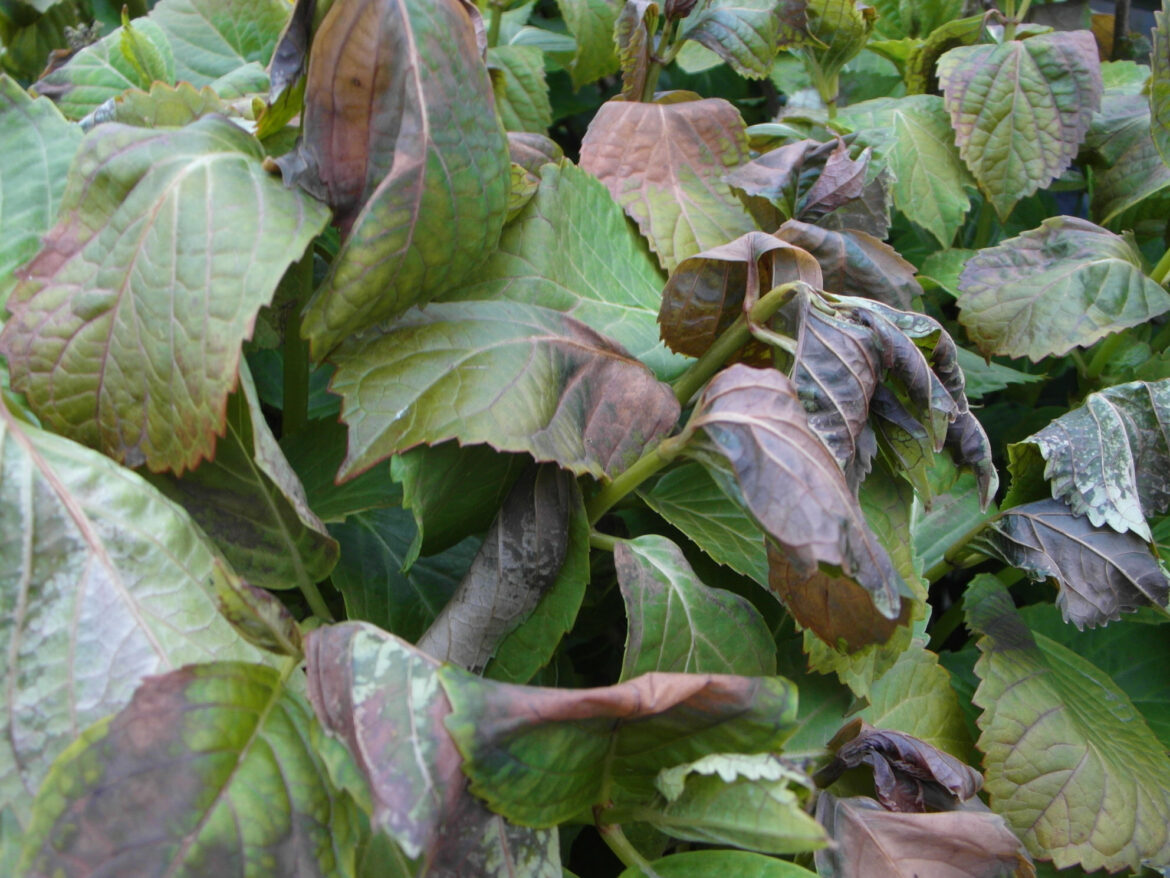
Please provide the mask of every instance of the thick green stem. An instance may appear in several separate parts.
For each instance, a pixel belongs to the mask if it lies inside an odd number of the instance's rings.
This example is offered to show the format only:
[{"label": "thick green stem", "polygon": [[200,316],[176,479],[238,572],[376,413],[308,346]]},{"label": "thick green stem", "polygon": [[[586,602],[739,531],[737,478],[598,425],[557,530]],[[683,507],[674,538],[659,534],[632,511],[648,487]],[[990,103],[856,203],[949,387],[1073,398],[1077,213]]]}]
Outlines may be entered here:
[{"label": "thick green stem", "polygon": [[589,543],[591,547],[606,551],[613,552],[618,542],[617,538],[592,529],[590,533]]},{"label": "thick green stem", "polygon": [[974,237],[971,243],[972,249],[983,249],[989,245],[994,225],[994,212],[989,202],[985,200],[981,204]]},{"label": "thick green stem", "polygon": [[498,46],[502,22],[503,12],[502,2],[489,2],[489,22],[487,38],[487,44],[489,48]]},{"label": "thick green stem", "polygon": [[708,350],[685,371],[672,385],[677,399],[685,406],[691,399],[722,366],[725,362],[748,342],[751,336],[750,325],[754,323],[761,324],[768,320],[787,301],[799,282],[792,282],[777,287],[759,299],[751,309],[748,315],[742,315],[718,337]]},{"label": "thick green stem", "polygon": [[1150,277],[1158,283],[1164,285],[1168,274],[1170,274],[1170,249],[1167,249],[1154,268],[1150,273]]},{"label": "thick green stem", "polygon": [[676,436],[665,439],[647,452],[626,470],[609,483],[602,486],[586,505],[589,521],[594,524],[615,504],[638,487],[641,483],[664,467],[680,453],[685,443],[685,437]]},{"label": "thick green stem", "polygon": [[654,870],[649,861],[645,859],[629,841],[618,824],[610,824],[604,825],[598,824],[598,831],[605,842],[627,868],[638,868],[644,876],[651,878],[659,878],[658,873]]},{"label": "thick green stem", "polygon": [[313,615],[327,622],[333,622],[334,618],[316,584],[309,580],[305,580],[299,583],[299,589],[308,604]]},{"label": "thick green stem", "polygon": [[283,391],[282,436],[288,436],[306,428],[308,423],[309,363],[308,343],[301,338],[302,310],[312,290],[312,272],[313,252],[311,246],[304,256],[288,269],[281,283],[294,302],[286,324],[283,348]]},{"label": "thick green stem", "polygon": [[659,77],[663,68],[672,60],[675,53],[673,43],[678,25],[678,20],[668,20],[660,33],[657,46],[651,53],[647,72],[640,100],[645,103],[653,100],[656,90]]},{"label": "thick green stem", "polygon": [[1099,378],[1113,359],[1118,350],[1129,337],[1125,332],[1119,332],[1105,338],[1098,346],[1086,368],[1086,377],[1094,380]]},{"label": "thick green stem", "polygon": [[998,516],[993,517],[979,521],[953,541],[942,558],[923,574],[924,578],[929,582],[933,582],[955,568],[958,553],[976,536]]}]

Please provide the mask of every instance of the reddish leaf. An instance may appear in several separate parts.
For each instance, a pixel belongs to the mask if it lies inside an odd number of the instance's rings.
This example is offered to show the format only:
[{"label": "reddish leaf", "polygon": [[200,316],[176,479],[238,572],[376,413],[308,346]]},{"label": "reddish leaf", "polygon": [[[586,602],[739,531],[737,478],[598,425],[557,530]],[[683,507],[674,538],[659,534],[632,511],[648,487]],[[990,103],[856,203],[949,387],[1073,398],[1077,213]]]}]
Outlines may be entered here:
[{"label": "reddish leaf", "polygon": [[727,183],[750,197],[762,198],[770,202],[782,211],[785,216],[795,216],[802,181],[812,171],[823,166],[828,157],[835,151],[834,142],[822,143],[808,138],[773,149],[729,172],[724,178]]},{"label": "reddish leaf", "polygon": [[656,30],[660,9],[656,0],[627,0],[615,24],[614,34],[622,75],[622,98],[631,101],[641,101],[650,65],[651,43]]},{"label": "reddish leaf", "polygon": [[798,213],[801,218],[814,222],[835,209],[861,197],[864,190],[869,162],[872,150],[867,147],[856,161],[850,158],[848,149],[843,140],[838,139],[836,147],[825,162],[824,168],[802,200]]}]

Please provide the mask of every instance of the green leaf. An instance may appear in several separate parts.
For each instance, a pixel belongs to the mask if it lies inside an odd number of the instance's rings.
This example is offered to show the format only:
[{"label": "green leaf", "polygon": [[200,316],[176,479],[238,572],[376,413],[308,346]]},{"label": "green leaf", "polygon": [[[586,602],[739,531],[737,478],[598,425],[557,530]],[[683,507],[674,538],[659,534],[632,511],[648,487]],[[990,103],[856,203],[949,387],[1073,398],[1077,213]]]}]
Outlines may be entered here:
[{"label": "green leaf", "polygon": [[1091,213],[1096,220],[1107,224],[1124,211],[1170,185],[1170,168],[1165,165],[1151,136],[1151,119],[1147,99],[1139,94],[1120,95],[1106,92],[1100,112],[1093,117],[1085,143],[1085,149],[1090,151],[1097,160],[1093,166]]},{"label": "green leaf", "polygon": [[832,78],[837,76],[846,63],[853,59],[864,47],[877,17],[876,10],[855,0],[807,0],[808,32],[813,41],[802,50],[812,58],[825,78]]},{"label": "green leaf", "polygon": [[962,157],[1001,218],[1005,220],[1019,200],[1046,186],[1069,166],[1086,134],[1092,116],[1099,106],[1103,89],[1094,37],[1089,31],[1072,31],[1040,35],[996,45],[961,46],[946,53],[938,61],[939,78]]},{"label": "green leaf", "polygon": [[[744,851],[720,849],[683,852],[653,861],[651,865],[660,878],[708,878],[713,875],[718,875],[722,878],[814,878],[815,874],[795,864],[766,855]],[[635,866],[624,870],[618,878],[644,878],[645,872],[639,867]]]},{"label": "green leaf", "polygon": [[5,156],[0,172],[0,315],[4,312],[5,302],[15,279],[14,271],[39,250],[41,236],[47,232],[55,219],[65,186],[66,173],[83,134],[78,127],[68,123],[48,99],[33,99],[14,81],[6,75],[0,75],[0,154]]},{"label": "green leaf", "polygon": [[621,97],[626,100],[641,101],[651,64],[652,40],[656,33],[660,9],[659,4],[653,0],[626,0],[616,22],[614,35],[622,76],[622,86]]},{"label": "green leaf", "polygon": [[185,508],[241,575],[252,584],[274,590],[309,587],[327,577],[338,559],[338,546],[310,508],[302,486],[265,422],[250,374],[242,364],[238,390],[227,400],[226,433],[218,441],[214,460],[207,460],[181,477],[159,473],[150,480],[167,496]]},{"label": "green leaf", "polygon": [[473,793],[486,801],[493,811],[527,825],[552,826],[601,804],[601,792],[611,779],[634,795],[648,795],[657,771],[713,753],[762,753],[778,747],[796,718],[795,686],[780,677],[750,678],[724,675],[650,674],[613,686],[582,690],[532,688],[486,681],[446,665],[438,671],[453,709],[446,724],[464,760],[463,768]]},{"label": "green leaf", "polygon": [[614,39],[615,26],[620,12],[620,5],[610,0],[557,0],[557,7],[565,24],[575,41],[572,57],[565,66],[571,77],[574,90],[617,71],[619,66]]},{"label": "green leaf", "polygon": [[525,451],[539,460],[553,460],[579,474],[616,475],[636,459],[647,445],[672,428],[680,410],[671,390],[613,344],[574,319],[547,309],[504,302],[441,303],[408,313],[387,330],[347,342],[334,356],[338,369],[332,389],[343,396],[343,418],[350,427],[350,447],[341,477],[360,471],[390,455],[422,443],[435,443],[454,438],[465,444],[485,442],[502,451]]},{"label": "green leaf", "polygon": [[432,555],[448,548],[468,536],[486,531],[513,484],[531,459],[525,454],[502,454],[487,445],[461,445],[456,442],[447,442],[434,446],[420,446],[391,458],[391,471],[395,480],[402,485],[402,505],[413,513],[418,532],[407,558],[407,567],[420,555]]},{"label": "green leaf", "polygon": [[[8,357],[13,382],[50,429],[106,452],[127,465],[182,471],[213,455],[216,434],[223,429],[225,403],[236,378],[242,341],[250,334],[258,310],[270,300],[283,273],[327,222],[327,210],[305,196],[287,191],[262,168],[260,144],[226,119],[213,115],[178,130],[161,132],[115,125],[100,126],[87,139],[70,172],[58,222],[8,301],[13,316],[0,335],[0,348]],[[229,214],[233,221],[230,235],[221,234],[219,223]],[[184,368],[184,363],[200,363],[197,373]]]},{"label": "green leaf", "polygon": [[757,79],[768,76],[778,50],[808,37],[804,34],[806,26],[803,0],[707,0],[684,20],[681,36],[699,43],[718,55],[742,76]]},{"label": "green leaf", "polygon": [[681,374],[687,361],[668,352],[662,345],[656,320],[663,282],[658,268],[605,188],[585,172],[569,163],[546,163],[540,168],[537,194],[505,229],[498,249],[468,283],[444,296],[442,300],[508,300],[562,311],[619,343],[664,381]]},{"label": "green leaf", "polygon": [[966,394],[971,399],[979,399],[1013,385],[1043,382],[1047,376],[1043,374],[1023,372],[994,361],[990,362],[965,348],[958,348],[957,358],[966,380]]},{"label": "green leaf", "polygon": [[740,674],[746,676],[768,676],[776,673],[775,646],[767,623],[749,601],[733,592],[709,587],[700,581],[677,546],[662,536],[649,535],[617,543],[613,557],[629,623],[620,680],[627,680],[651,671]]},{"label": "green leaf", "polygon": [[1170,509],[1170,379],[1151,383],[1135,382],[1109,388],[1089,395],[1082,406],[1058,418],[1042,430],[1009,447],[1009,455],[1016,466],[1026,452],[1033,450],[1045,460],[1044,476],[1051,484],[1052,496],[1068,505],[1074,513],[1085,515],[1094,526],[1106,525],[1121,533],[1132,531],[1147,541],[1153,540],[1147,520]]},{"label": "green leaf", "polygon": [[945,559],[946,554],[983,523],[995,517],[997,511],[994,505],[985,511],[981,511],[979,491],[975,476],[971,473],[962,473],[946,491],[933,499],[930,506],[914,519],[911,532],[914,552],[921,561],[924,570],[929,571]]},{"label": "green leaf", "polygon": [[149,89],[152,83],[157,81],[168,84],[175,82],[175,60],[168,40],[155,42],[132,25],[127,10],[123,8],[119,48],[125,58],[138,74],[140,88]]},{"label": "green leaf", "polygon": [[163,82],[156,82],[146,91],[131,89],[121,94],[95,112],[95,119],[100,122],[112,121],[144,128],[180,128],[203,116],[213,113],[229,114],[227,107],[216,92],[207,86],[199,90],[184,82],[171,86]]},{"label": "green leaf", "polygon": [[746,129],[737,109],[729,102],[715,98],[666,103],[607,101],[596,113],[581,144],[580,166],[601,180],[630,217],[634,219],[664,268],[671,273],[685,258],[730,241],[755,229],[755,224],[723,179],[725,173],[748,159]]},{"label": "green leaf", "polygon": [[491,46],[486,56],[496,99],[496,109],[506,130],[544,133],[552,123],[552,114],[544,68],[543,53],[534,46]]},{"label": "green leaf", "polygon": [[960,277],[960,321],[982,353],[1030,358],[1034,363],[1049,355],[1062,355],[1077,347],[1085,347],[1121,329],[1140,324],[1170,310],[1170,295],[1143,273],[1141,255],[1132,241],[1075,217],[1056,217],[1045,220],[1039,228],[980,251],[969,260]]},{"label": "green leaf", "polygon": [[331,784],[327,767],[331,759],[344,758],[340,745],[323,736],[305,700],[289,688],[290,663],[283,675],[268,667],[232,662],[192,665],[145,681],[124,710],[90,728],[54,765],[33,807],[34,818],[25,842],[23,866],[35,874],[53,874],[70,870],[122,874],[219,869],[240,874],[262,862],[278,863],[303,875],[353,875],[355,850],[362,823],[352,798]]},{"label": "green leaf", "polygon": [[[474,277],[479,264],[495,247],[506,215],[510,178],[506,141],[493,109],[491,83],[481,59],[474,23],[461,0],[356,0],[332,5],[314,36],[306,86],[302,141],[297,151],[279,159],[286,182],[296,182],[331,206],[344,239],[329,274],[312,296],[305,312],[302,335],[310,339],[313,356],[319,359],[357,331],[394,316]],[[350,39],[355,29],[375,35],[368,40]]]},{"label": "green leaf", "polygon": [[767,563],[763,532],[742,506],[726,494],[700,463],[687,462],[667,472],[648,489],[644,489],[638,494],[652,509],[683,533],[716,561],[752,579],[763,586],[767,585]]},{"label": "green leaf", "polygon": [[[977,644],[982,654],[975,667],[981,681],[973,700],[981,707],[979,748],[985,754],[986,784],[993,809],[1004,816],[1034,855],[1053,859],[1058,868],[1081,863],[1087,870],[1137,868],[1145,860],[1165,863],[1170,856],[1170,757],[1128,698],[1106,674],[1074,652],[1027,629],[1014,609],[1006,589],[990,576],[981,576],[968,588],[964,601],[967,625],[981,636]],[[1124,820],[1101,820],[1102,814],[1125,814]]]},{"label": "green leaf", "polygon": [[902,37],[925,37],[961,14],[963,7],[961,0],[935,0],[935,2],[923,3],[916,0],[876,0],[871,5],[875,7],[879,14],[874,26],[874,36],[885,39],[894,39]]},{"label": "green leaf", "polygon": [[1154,12],[1155,27],[1151,33],[1152,45],[1150,53],[1150,69],[1149,103],[1151,120],[1150,133],[1158,152],[1166,164],[1170,167],[1170,32],[1167,27],[1165,4],[1162,10]]},{"label": "green leaf", "polygon": [[270,61],[278,39],[291,13],[290,4],[284,0],[160,0],[150,13],[149,21],[155,22],[167,36],[174,50],[176,78],[190,83],[197,88],[211,83],[254,61],[265,68]]},{"label": "green leaf", "polygon": [[[954,47],[974,45],[979,42],[985,30],[985,20],[983,14],[958,19],[959,9],[953,20],[948,20],[932,30],[924,41],[912,48],[906,60],[903,74],[908,94],[938,94],[940,90],[936,68],[939,58]],[[916,7],[922,8],[922,4],[914,3]]]},{"label": "green leaf", "polygon": [[4,665],[9,682],[0,698],[7,732],[0,743],[0,807],[13,806],[21,823],[27,823],[32,798],[53,759],[88,725],[124,706],[145,675],[166,672],[185,663],[221,659],[259,660],[261,653],[241,640],[216,610],[215,587],[238,588],[239,579],[222,564],[187,515],[134,473],[81,446],[17,420],[0,401],[0,639],[7,645]]}]

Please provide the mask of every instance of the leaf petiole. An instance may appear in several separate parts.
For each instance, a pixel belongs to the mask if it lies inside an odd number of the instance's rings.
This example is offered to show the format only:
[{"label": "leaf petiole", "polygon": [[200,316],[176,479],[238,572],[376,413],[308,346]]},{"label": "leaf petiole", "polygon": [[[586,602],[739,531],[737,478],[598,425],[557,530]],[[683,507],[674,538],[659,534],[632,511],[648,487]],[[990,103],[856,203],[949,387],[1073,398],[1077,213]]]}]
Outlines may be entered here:
[{"label": "leaf petiole", "polygon": [[649,862],[641,855],[624,834],[619,824],[603,824],[599,822],[597,828],[602,838],[614,853],[627,868],[636,868],[649,878],[661,878]]},{"label": "leaf petiole", "polygon": [[589,501],[586,506],[590,525],[594,524],[616,503],[639,486],[645,480],[664,467],[679,454],[686,443],[686,433],[681,435],[667,438],[648,451],[626,470],[600,489]]},{"label": "leaf petiole", "polygon": [[287,436],[305,429],[308,424],[309,355],[307,342],[301,338],[302,310],[312,291],[313,248],[311,244],[302,257],[290,266],[281,281],[281,286],[293,301],[285,328],[283,347],[283,403],[281,427],[281,436]]}]

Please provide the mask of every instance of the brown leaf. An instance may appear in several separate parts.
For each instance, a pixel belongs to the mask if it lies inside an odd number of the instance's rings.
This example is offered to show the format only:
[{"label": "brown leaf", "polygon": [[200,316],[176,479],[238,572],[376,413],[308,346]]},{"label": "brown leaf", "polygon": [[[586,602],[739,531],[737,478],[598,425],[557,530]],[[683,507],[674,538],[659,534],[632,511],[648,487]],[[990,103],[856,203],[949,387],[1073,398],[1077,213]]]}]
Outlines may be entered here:
[{"label": "brown leaf", "polygon": [[815,775],[819,787],[829,786],[847,770],[866,763],[872,767],[877,800],[890,811],[913,812],[953,810],[976,794],[982,786],[981,774],[956,758],[915,737],[898,731],[877,729],[860,719],[855,719],[842,728],[828,744],[829,750],[835,750],[835,758]]},{"label": "brown leaf", "polygon": [[479,674],[505,636],[527,618],[560,571],[567,550],[569,516],[576,484],[571,474],[552,465],[531,466],[512,489],[496,517],[480,549],[458,589],[418,643],[418,647],[441,661],[451,662]]},{"label": "brown leaf", "polygon": [[715,98],[691,100],[676,94],[666,103],[648,103],[613,100],[603,104],[591,122],[581,145],[580,166],[601,180],[630,217],[635,220],[665,269],[672,272],[683,259],[752,231],[756,227],[745,209],[722,178],[727,172],[748,159],[746,129],[738,110],[729,102]]},{"label": "brown leaf", "polygon": [[800,218],[814,222],[839,207],[861,197],[863,193],[872,149],[867,147],[856,160],[850,158],[848,148],[839,137],[836,147],[826,160],[823,170],[804,197],[797,214]]},{"label": "brown leaf", "polygon": [[891,223],[891,210],[893,199],[891,188],[894,178],[887,166],[864,186],[860,197],[847,203],[817,221],[817,226],[839,232],[850,230],[866,233],[878,239],[886,239]]},{"label": "brown leaf", "polygon": [[729,185],[750,197],[763,198],[776,206],[788,217],[795,216],[803,177],[807,176],[810,169],[821,168],[836,148],[833,142],[822,143],[811,139],[806,139],[776,148],[730,171],[724,178]]},{"label": "brown leaf", "polygon": [[892,813],[885,810],[874,800],[864,797],[839,799],[827,793],[821,793],[817,805],[817,817],[836,844],[815,854],[817,872],[823,878],[997,878],[1034,878],[1036,871],[1020,847],[1019,841],[999,816],[989,812],[970,810],[923,814]]},{"label": "brown leaf", "polygon": [[754,231],[724,245],[704,251],[681,262],[668,281],[663,291],[659,320],[662,338],[672,350],[697,357],[702,355],[720,334],[762,295],[778,285],[793,280],[802,280],[815,288],[821,285],[820,268],[813,257],[804,251],[765,233]]},{"label": "brown leaf", "polygon": [[776,370],[735,365],[718,374],[703,392],[685,434],[695,434],[684,451],[700,459],[716,477],[726,481],[729,465],[748,510],[787,554],[799,577],[813,576],[820,565],[828,565],[869,592],[877,611],[888,619],[897,619],[902,611],[900,593],[904,586],[884,548],[873,535],[839,465],[811,427],[792,381]]},{"label": "brown leaf", "polygon": [[775,233],[778,237],[805,249],[816,257],[824,274],[824,289],[830,293],[859,296],[880,301],[900,309],[908,309],[914,298],[922,296],[922,289],[916,280],[914,266],[902,258],[892,247],[864,232],[849,230],[838,232],[790,219]]},{"label": "brown leaf", "polygon": [[318,0],[296,0],[293,11],[276,45],[269,68],[270,87],[269,104],[275,103],[287,89],[294,85],[306,72],[308,55]]}]

